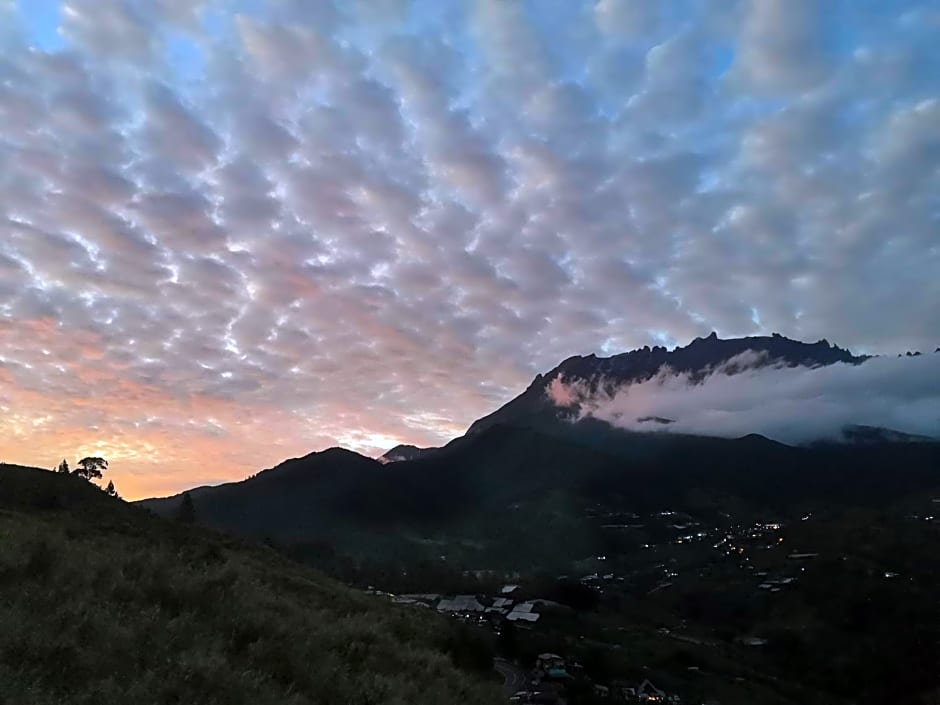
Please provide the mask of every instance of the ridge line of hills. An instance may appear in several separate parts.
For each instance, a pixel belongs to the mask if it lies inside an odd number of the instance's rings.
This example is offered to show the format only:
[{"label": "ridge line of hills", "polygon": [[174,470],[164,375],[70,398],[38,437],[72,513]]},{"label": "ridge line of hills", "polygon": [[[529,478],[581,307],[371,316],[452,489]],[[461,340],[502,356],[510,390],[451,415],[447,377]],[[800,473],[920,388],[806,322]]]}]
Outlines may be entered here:
[{"label": "ridge line of hills", "polygon": [[[456,497],[473,482],[453,471],[451,466],[485,465],[489,454],[500,464],[499,453],[505,453],[505,438],[512,437],[518,446],[556,447],[560,457],[570,458],[580,454],[591,460],[580,465],[617,467],[625,459],[645,458],[648,463],[671,463],[670,457],[694,445],[727,454],[727,449],[747,445],[751,453],[758,447],[765,456],[779,456],[770,466],[779,465],[779,457],[843,452],[851,454],[850,448],[817,448],[797,450],[754,433],[733,439],[677,434],[627,432],[588,418],[574,425],[565,419],[565,412],[548,398],[547,387],[558,375],[592,385],[633,383],[654,377],[665,365],[698,381],[722,364],[749,350],[763,355],[750,363],[755,366],[774,365],[817,367],[841,363],[859,365],[871,358],[830,344],[826,339],[808,344],[777,335],[720,340],[714,333],[675,350],[649,346],[610,357],[572,356],[544,374],[539,374],[520,395],[471,425],[465,435],[456,438],[439,448],[420,448],[409,445],[396,446],[376,461],[338,446],[284,461],[243,480],[189,489],[193,497],[232,496],[242,487],[276,483],[316,485],[316,502],[339,502],[345,488],[367,494],[389,483],[389,476],[407,486],[413,497],[427,496],[441,475],[456,483],[449,496]],[[844,440],[855,444],[902,445],[909,442],[935,440],[885,429],[857,426],[846,429]],[[142,504],[160,512],[179,501],[180,495],[142,500]],[[411,507],[416,503],[392,488],[387,499]],[[528,473],[519,471],[503,479],[508,483],[521,481]],[[307,477],[315,467],[318,474],[316,481]],[[445,504],[436,495],[429,504]]]}]

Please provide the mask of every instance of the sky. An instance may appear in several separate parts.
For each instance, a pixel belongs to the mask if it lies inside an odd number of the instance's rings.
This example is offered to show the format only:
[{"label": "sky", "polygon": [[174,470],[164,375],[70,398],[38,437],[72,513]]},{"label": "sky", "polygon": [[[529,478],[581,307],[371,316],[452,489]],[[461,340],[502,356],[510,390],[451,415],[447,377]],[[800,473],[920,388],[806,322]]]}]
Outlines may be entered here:
[{"label": "sky", "polygon": [[132,499],[240,477],[293,456],[339,444],[372,455],[399,443],[442,443],[525,388],[532,378],[573,354],[611,354],[648,344],[676,345],[713,330],[726,337],[775,331],[808,341],[823,338],[866,354],[935,349],[940,341],[940,9],[935,1],[863,0],[0,0],[0,460],[52,467],[61,459],[103,454],[119,492]]}]

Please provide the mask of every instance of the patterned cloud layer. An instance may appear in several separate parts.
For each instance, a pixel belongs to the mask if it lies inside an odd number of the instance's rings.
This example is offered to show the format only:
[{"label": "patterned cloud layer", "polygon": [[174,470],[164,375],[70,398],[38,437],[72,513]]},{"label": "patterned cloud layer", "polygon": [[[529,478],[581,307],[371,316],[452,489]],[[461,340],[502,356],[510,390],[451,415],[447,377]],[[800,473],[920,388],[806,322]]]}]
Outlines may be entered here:
[{"label": "patterned cloud layer", "polygon": [[91,451],[111,457],[118,488],[132,498],[237,477],[288,457],[337,443],[373,453],[400,442],[439,443],[523,388],[534,374],[575,353],[611,353],[649,343],[673,344],[716,329],[723,336],[772,331],[811,340],[824,337],[864,353],[933,348],[940,342],[940,13],[933,2],[770,0],[708,2],[441,0],[0,0],[0,459],[47,465]]}]

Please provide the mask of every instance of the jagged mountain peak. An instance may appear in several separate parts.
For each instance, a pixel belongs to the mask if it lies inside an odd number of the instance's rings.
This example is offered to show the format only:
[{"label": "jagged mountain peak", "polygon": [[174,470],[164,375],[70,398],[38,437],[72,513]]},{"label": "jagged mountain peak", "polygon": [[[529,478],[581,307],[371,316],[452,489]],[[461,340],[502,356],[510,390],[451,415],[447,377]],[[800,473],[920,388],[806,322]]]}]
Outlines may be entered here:
[{"label": "jagged mountain peak", "polygon": [[700,380],[717,367],[747,352],[753,352],[762,357],[751,362],[750,366],[773,363],[793,367],[801,366],[816,367],[837,363],[860,364],[867,356],[858,356],[823,339],[810,344],[778,334],[722,339],[713,331],[708,336],[696,338],[687,345],[670,350],[663,346],[648,346],[606,357],[593,354],[571,356],[546,373],[537,375],[526,391],[493,413],[475,422],[467,432],[475,433],[495,423],[516,423],[528,416],[555,417],[559,411],[548,399],[545,392],[549,384],[561,375],[565,380],[583,382],[594,388],[599,384],[620,385],[643,381],[654,376],[665,366],[677,373],[687,374],[692,380]]}]

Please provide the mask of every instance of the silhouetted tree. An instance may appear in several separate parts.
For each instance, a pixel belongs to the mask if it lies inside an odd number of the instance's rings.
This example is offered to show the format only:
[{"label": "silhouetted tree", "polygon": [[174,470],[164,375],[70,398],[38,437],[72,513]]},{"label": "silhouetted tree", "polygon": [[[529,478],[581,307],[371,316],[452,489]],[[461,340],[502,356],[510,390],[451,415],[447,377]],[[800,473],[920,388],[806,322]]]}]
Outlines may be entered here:
[{"label": "silhouetted tree", "polygon": [[60,464],[56,467],[57,472],[62,473],[68,474],[70,472],[68,464],[66,459],[63,459]]},{"label": "silhouetted tree", "polygon": [[182,497],[176,516],[177,520],[183,523],[194,523],[196,519],[195,507],[189,492],[185,492]]},{"label": "silhouetted tree", "polygon": [[71,473],[87,480],[97,479],[102,477],[102,471],[108,468],[108,461],[99,457],[85,457],[78,461],[78,467]]},{"label": "silhouetted tree", "polygon": [[114,486],[113,481],[109,481],[105,491],[108,495],[113,497],[120,498]]}]

